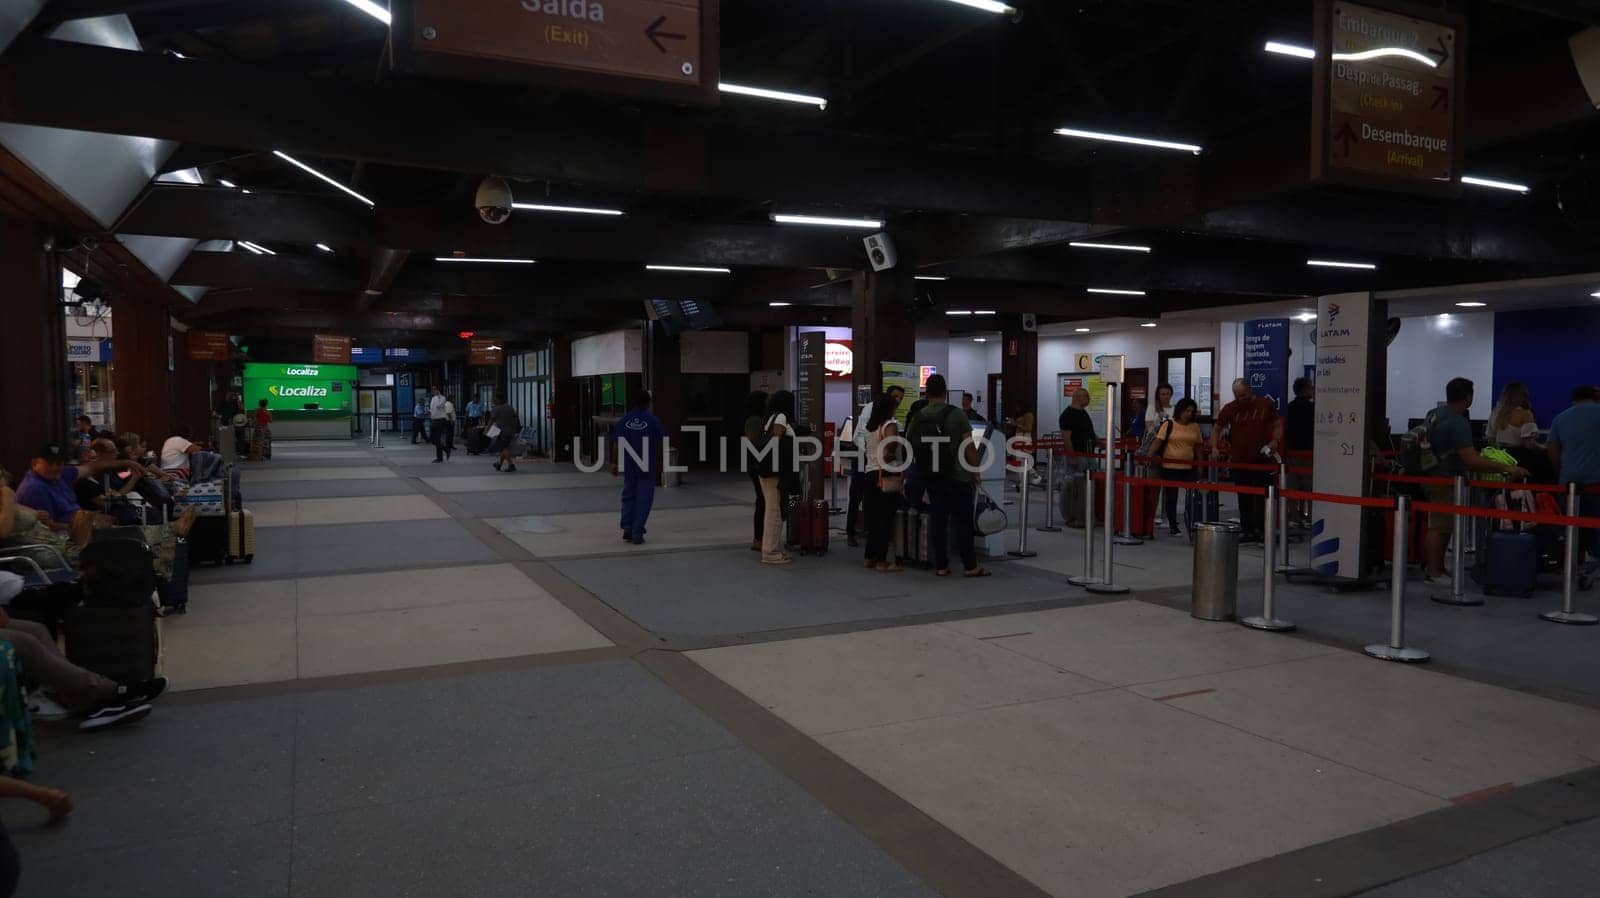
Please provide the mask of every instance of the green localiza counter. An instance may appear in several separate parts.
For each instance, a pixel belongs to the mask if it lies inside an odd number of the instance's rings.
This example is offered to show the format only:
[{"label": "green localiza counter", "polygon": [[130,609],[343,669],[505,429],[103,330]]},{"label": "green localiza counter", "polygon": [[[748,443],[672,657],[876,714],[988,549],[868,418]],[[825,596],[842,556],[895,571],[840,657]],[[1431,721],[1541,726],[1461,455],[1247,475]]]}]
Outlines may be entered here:
[{"label": "green localiza counter", "polygon": [[351,437],[356,393],[359,375],[355,366],[305,363],[246,363],[243,375],[243,398],[247,412],[252,413],[264,399],[273,417],[273,439],[332,439],[347,440]]}]

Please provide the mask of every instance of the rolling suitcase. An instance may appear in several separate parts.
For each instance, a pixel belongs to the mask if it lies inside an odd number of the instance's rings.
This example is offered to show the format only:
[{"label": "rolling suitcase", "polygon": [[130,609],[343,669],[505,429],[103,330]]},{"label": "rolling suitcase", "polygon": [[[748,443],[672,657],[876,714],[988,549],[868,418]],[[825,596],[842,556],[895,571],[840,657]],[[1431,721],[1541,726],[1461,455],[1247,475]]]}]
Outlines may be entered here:
[{"label": "rolling suitcase", "polygon": [[915,520],[913,550],[913,562],[924,567],[930,566],[933,561],[931,549],[931,525],[932,517],[931,513],[912,511]]},{"label": "rolling suitcase", "polygon": [[1486,594],[1498,594],[1528,596],[1535,589],[1540,557],[1538,539],[1534,533],[1525,531],[1492,530],[1487,533],[1483,556],[1474,573]]},{"label": "rolling suitcase", "polygon": [[230,511],[227,517],[227,552],[223,563],[230,565],[237,561],[246,564],[252,563],[254,554],[254,526],[253,513],[247,510]]},{"label": "rolling suitcase", "polygon": [[490,441],[484,428],[480,426],[468,427],[465,437],[466,452],[470,455],[480,455],[487,451]]},{"label": "rolling suitcase", "polygon": [[159,628],[155,606],[148,600],[139,604],[125,607],[107,607],[80,605],[69,612],[65,624],[67,658],[72,663],[120,683],[136,683],[150,680],[155,676],[160,653]]}]

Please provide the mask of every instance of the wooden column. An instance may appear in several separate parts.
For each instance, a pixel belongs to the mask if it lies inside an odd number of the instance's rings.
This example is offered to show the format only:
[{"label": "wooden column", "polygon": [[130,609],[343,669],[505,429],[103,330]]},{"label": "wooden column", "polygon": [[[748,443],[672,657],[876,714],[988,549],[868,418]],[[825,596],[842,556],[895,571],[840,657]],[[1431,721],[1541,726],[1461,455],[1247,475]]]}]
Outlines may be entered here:
[{"label": "wooden column", "polygon": [[0,320],[8,337],[0,351],[0,384],[4,385],[5,401],[0,403],[0,462],[12,473],[14,487],[26,471],[29,460],[46,441],[63,439],[69,429],[66,345],[63,311],[59,303],[60,268],[44,249],[45,227],[35,222],[0,218]]},{"label": "wooden column", "polygon": [[[881,362],[915,362],[915,326],[912,309],[915,285],[912,265],[904,258],[896,268],[883,272],[859,272],[853,277],[852,332],[854,355],[853,387],[856,394],[865,386],[874,396],[882,392]],[[856,396],[852,396],[852,413],[859,413]]]},{"label": "wooden column", "polygon": [[1003,416],[1014,420],[1027,411],[1034,411],[1036,418],[1033,436],[1054,430],[1057,413],[1054,408],[1038,408],[1039,383],[1037,331],[1022,331],[1020,319],[1007,320],[1002,332],[1002,386]]},{"label": "wooden column", "polygon": [[[172,379],[167,371],[169,318],[165,304],[138,293],[120,294],[112,304],[113,335],[113,352],[118,431],[139,433],[148,445],[159,447],[162,440],[171,435],[177,422],[173,407]],[[202,420],[195,436],[203,438],[208,430]]]},{"label": "wooden column", "polygon": [[556,336],[551,342],[552,391],[551,400],[554,406],[552,457],[555,462],[572,462],[574,458],[572,447],[578,436],[579,397],[576,378],[572,374],[572,339],[566,336]]}]

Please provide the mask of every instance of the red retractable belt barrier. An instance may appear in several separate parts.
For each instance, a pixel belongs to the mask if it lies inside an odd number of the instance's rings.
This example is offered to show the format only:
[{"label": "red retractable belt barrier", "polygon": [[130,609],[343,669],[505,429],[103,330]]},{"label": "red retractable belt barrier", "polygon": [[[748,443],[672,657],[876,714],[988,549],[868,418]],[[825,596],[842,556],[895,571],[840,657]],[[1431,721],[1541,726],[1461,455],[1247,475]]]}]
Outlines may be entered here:
[{"label": "red retractable belt barrier", "polygon": [[1468,507],[1426,502],[1416,502],[1411,507],[1418,511],[1425,511],[1464,516],[1517,521],[1566,527],[1600,529],[1600,518],[1577,517],[1487,508]]},{"label": "red retractable belt barrier", "polygon": [[[1154,478],[1121,476],[1117,479],[1124,484],[1222,492],[1259,496],[1264,496],[1267,490],[1263,487],[1243,486],[1195,481],[1182,481]],[[1092,476],[1097,480],[1104,480],[1104,474],[1096,471]]]},{"label": "red retractable belt barrier", "polygon": [[[1559,494],[1565,494],[1568,488],[1563,484],[1549,484],[1514,481],[1494,481],[1468,480],[1467,485],[1472,488],[1490,490],[1526,491]],[[1454,485],[1454,478],[1446,477],[1375,473],[1371,475],[1374,481],[1428,485]],[[1579,492],[1587,494],[1600,494],[1600,485],[1590,485],[1580,488]]]},{"label": "red retractable belt barrier", "polygon": [[1397,503],[1393,498],[1375,497],[1353,497],[1316,492],[1296,490],[1284,490],[1281,495],[1287,499],[1316,501],[1329,503],[1353,505],[1386,509],[1394,509]]}]

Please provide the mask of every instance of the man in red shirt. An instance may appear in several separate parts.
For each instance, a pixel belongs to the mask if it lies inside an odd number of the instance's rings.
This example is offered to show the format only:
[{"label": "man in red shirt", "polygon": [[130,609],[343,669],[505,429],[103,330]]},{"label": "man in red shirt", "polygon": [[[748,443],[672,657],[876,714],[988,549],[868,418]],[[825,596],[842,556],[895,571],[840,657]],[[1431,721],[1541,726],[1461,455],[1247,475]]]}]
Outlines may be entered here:
[{"label": "man in red shirt", "polygon": [[[1276,404],[1270,399],[1253,395],[1247,382],[1241,378],[1233,382],[1232,388],[1235,399],[1223,407],[1214,422],[1210,442],[1211,454],[1214,459],[1222,457],[1219,446],[1222,435],[1227,434],[1227,458],[1231,463],[1261,463],[1260,449],[1271,442],[1278,417]],[[1244,542],[1259,542],[1263,539],[1265,497],[1239,494],[1239,503]],[[1265,471],[1234,469],[1233,480],[1237,485],[1264,487],[1272,482],[1272,475]]]}]

